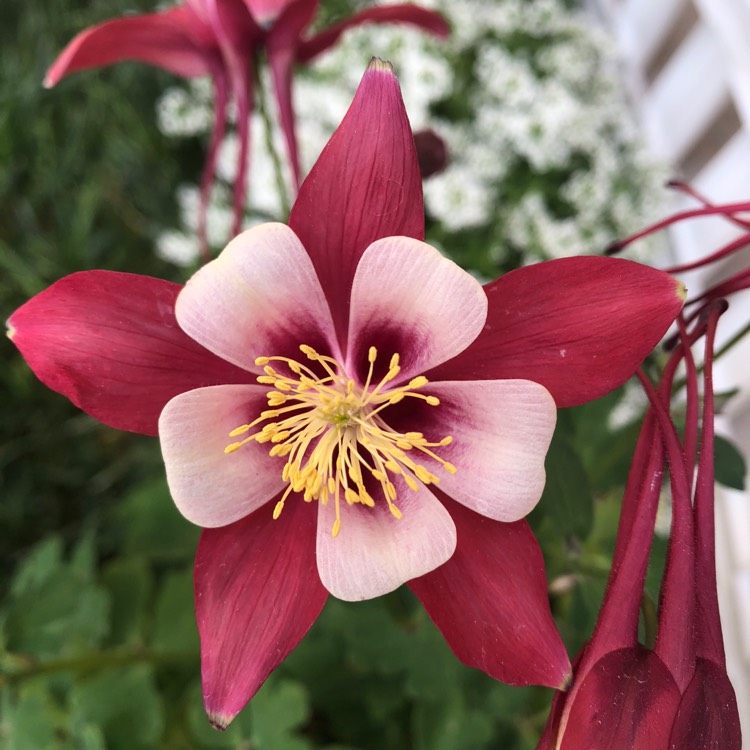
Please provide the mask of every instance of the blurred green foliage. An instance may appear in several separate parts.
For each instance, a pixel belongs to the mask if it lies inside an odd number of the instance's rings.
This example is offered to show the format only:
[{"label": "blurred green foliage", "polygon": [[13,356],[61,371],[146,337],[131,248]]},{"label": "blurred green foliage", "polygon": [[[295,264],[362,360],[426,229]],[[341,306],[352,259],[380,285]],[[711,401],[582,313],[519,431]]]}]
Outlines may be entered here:
[{"label": "blurred green foliage", "polygon": [[[37,382],[8,340],[3,340],[0,480],[0,745],[9,750],[180,750],[184,748],[282,750],[465,750],[534,748],[549,706],[550,690],[507,687],[459,664],[412,596],[403,590],[371,603],[347,604],[332,600],[307,637],[225,734],[212,731],[204,717],[200,691],[197,634],[193,613],[191,567],[198,531],[179,516],[169,497],[156,441],[105,429]],[[0,7],[0,198],[0,304],[6,315],[34,294],[67,273],[98,267],[176,278],[174,268],[158,260],[152,251],[155,233],[176,223],[175,186],[200,174],[204,143],[164,138],[155,127],[154,102],[170,78],[164,73],[134,63],[78,74],[48,92],[40,86],[46,67],[77,30],[123,12],[152,10],[147,0],[84,3],[71,0],[29,0]],[[621,493],[638,428],[610,429],[606,418],[621,396],[617,392],[594,404],[564,412],[548,462],[551,483],[531,521],[542,543],[554,592],[551,603],[572,654],[591,633],[609,567]],[[719,443],[720,461],[730,484],[740,482],[745,470],[730,449]],[[648,590],[655,600],[665,545],[656,546]],[[329,16],[342,14],[340,2]]]}]

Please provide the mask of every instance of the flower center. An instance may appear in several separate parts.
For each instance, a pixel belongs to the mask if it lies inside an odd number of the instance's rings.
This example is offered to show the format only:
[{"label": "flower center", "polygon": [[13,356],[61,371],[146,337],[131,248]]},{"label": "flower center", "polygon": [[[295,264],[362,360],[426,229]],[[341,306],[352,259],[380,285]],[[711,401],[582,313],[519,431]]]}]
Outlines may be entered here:
[{"label": "flower center", "polygon": [[[228,455],[251,441],[273,444],[269,455],[287,458],[281,476],[289,484],[274,509],[273,517],[278,518],[290,492],[303,492],[305,501],[334,502],[336,516],[332,531],[334,538],[340,532],[340,501],[374,507],[375,501],[366,489],[365,480],[368,474],[380,484],[391,514],[401,519],[393,477],[399,476],[413,492],[420,486],[439,482],[439,478],[420,462],[424,457],[437,461],[447,473],[455,474],[457,468],[439,457],[432,449],[452,443],[450,435],[432,443],[420,432],[394,432],[380,416],[384,410],[408,397],[420,399],[432,406],[440,405],[438,398],[418,392],[429,382],[424,376],[415,377],[405,385],[390,389],[388,385],[400,372],[399,354],[392,355],[386,375],[376,384],[372,383],[377,352],[374,346],[368,352],[369,370],[364,386],[359,387],[336,359],[320,354],[305,344],[299,348],[311,362],[317,363],[319,374],[300,362],[284,357],[259,357],[254,361],[265,370],[257,382],[273,386],[267,395],[269,409],[262,411],[257,419],[232,431],[230,437],[250,434],[224,448]],[[274,369],[270,362],[282,362],[293,375],[287,376]]]}]

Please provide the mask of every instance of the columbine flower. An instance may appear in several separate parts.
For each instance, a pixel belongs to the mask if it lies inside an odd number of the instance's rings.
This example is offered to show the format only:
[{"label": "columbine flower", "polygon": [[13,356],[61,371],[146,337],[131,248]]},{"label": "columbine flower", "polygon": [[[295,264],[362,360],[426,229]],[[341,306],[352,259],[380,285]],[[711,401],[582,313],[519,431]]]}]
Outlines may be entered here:
[{"label": "columbine flower", "polygon": [[201,208],[198,233],[205,243],[205,213],[214,177],[218,150],[225,132],[229,97],[233,97],[237,106],[237,125],[240,143],[233,197],[234,223],[232,234],[239,232],[244,202],[249,149],[249,118],[252,111],[254,91],[254,68],[258,51],[266,48],[275,89],[281,124],[286,140],[295,184],[299,184],[300,176],[292,101],[292,72],[295,63],[307,63],[332,46],[346,29],[365,23],[401,22],[440,36],[448,35],[448,26],[440,14],[409,4],[367,9],[310,37],[304,36],[315,16],[319,0],[186,0],[177,7],[157,13],[115,19],[89,28],[78,34],[66,47],[47,72],[44,83],[49,88],[72,72],[134,59],[159,67],[184,77],[211,76],[215,90],[215,121],[201,186]]},{"label": "columbine flower", "polygon": [[424,220],[418,163],[397,81],[387,65],[373,61],[346,116],[303,185],[287,226],[271,224],[245,232],[184,287],[142,276],[95,271],[73,274],[32,299],[9,319],[10,335],[40,379],[103,422],[118,428],[160,435],[170,486],[180,509],[206,527],[196,553],[195,582],[205,701],[212,723],[223,728],[299,641],[320,613],[329,591],[347,600],[377,596],[407,581],[461,660],[513,684],[563,685],[570,665],[550,614],[541,550],[522,517],[538,499],[544,479],[543,460],[554,421],[553,401],[567,407],[602,395],[627,380],[682,307],[680,284],[666,274],[620,259],[577,257],[519,269],[483,287],[423,242]]}]

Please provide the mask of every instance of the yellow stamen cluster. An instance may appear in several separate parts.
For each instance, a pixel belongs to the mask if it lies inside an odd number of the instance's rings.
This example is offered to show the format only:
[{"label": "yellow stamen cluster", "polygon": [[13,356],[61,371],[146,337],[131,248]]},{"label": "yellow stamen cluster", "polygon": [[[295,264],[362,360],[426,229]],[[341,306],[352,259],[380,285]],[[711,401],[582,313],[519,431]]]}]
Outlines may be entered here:
[{"label": "yellow stamen cluster", "polygon": [[[225,447],[226,454],[234,452],[250,441],[272,444],[269,455],[286,457],[281,478],[289,483],[273,512],[274,518],[278,518],[290,493],[302,491],[305,501],[334,502],[336,518],[332,530],[334,538],[340,532],[340,498],[351,505],[358,503],[370,507],[375,505],[365,486],[366,471],[379,482],[390,511],[395,518],[401,518],[393,476],[399,476],[411,490],[417,491],[420,484],[439,483],[439,478],[423,465],[412,458],[409,452],[415,451],[439,463],[445,471],[455,475],[455,467],[435,454],[433,448],[447,445],[453,440],[449,435],[436,442],[429,442],[421,432],[398,433],[391,430],[381,416],[382,411],[408,397],[421,399],[431,406],[439,405],[438,398],[417,392],[429,382],[424,376],[416,377],[404,385],[388,390],[388,384],[396,378],[400,370],[398,353],[392,356],[387,373],[377,384],[373,385],[373,372],[377,354],[375,347],[370,347],[368,354],[369,368],[364,386],[358,386],[353,379],[347,377],[340,363],[303,344],[300,349],[310,361],[318,365],[318,375],[306,365],[286,357],[258,357],[255,362],[265,370],[257,382],[273,387],[267,394],[268,406],[257,419],[232,431],[230,437],[247,436]],[[293,375],[280,374],[270,362],[282,362]]]}]

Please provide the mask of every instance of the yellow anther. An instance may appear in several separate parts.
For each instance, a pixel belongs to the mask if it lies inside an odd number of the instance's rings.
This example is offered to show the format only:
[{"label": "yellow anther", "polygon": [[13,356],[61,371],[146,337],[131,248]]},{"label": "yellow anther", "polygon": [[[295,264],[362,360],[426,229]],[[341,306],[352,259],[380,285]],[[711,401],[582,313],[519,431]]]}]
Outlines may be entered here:
[{"label": "yellow anther", "polygon": [[279,356],[260,356],[254,361],[265,373],[256,378],[259,383],[270,387],[266,395],[267,406],[257,418],[234,429],[229,437],[245,435],[245,439],[226,445],[225,453],[233,453],[248,442],[269,443],[269,456],[285,458],[281,473],[286,489],[274,508],[273,517],[278,518],[289,495],[295,491],[306,502],[318,501],[323,504],[333,500],[335,516],[331,535],[338,536],[341,525],[341,502],[373,508],[377,502],[365,488],[370,478],[379,484],[381,496],[395,519],[403,515],[396,504],[397,494],[394,477],[402,477],[408,489],[417,492],[420,486],[437,483],[440,479],[426,466],[413,460],[419,456],[424,461],[439,463],[444,471],[454,475],[457,468],[434,453],[432,449],[450,444],[450,435],[432,443],[419,431],[400,433],[390,429],[387,409],[403,401],[406,396],[418,398],[431,405],[440,404],[438,397],[415,392],[428,384],[428,379],[421,375],[411,379],[408,384],[395,387],[388,386],[400,373],[399,356],[396,352],[391,356],[387,373],[378,381],[372,381],[378,350],[373,346],[368,348],[368,372],[364,382],[348,376],[340,362],[304,344],[298,347],[308,360],[318,363],[314,370],[297,360]]},{"label": "yellow anther", "polygon": [[408,487],[414,491],[418,491],[419,487],[418,483],[410,476],[406,474],[403,475],[404,480]]},{"label": "yellow anther", "polygon": [[251,425],[247,424],[234,429],[229,433],[229,437],[236,437],[249,431]]}]

